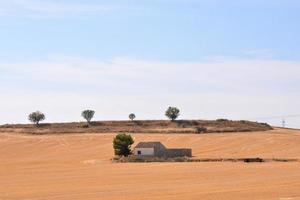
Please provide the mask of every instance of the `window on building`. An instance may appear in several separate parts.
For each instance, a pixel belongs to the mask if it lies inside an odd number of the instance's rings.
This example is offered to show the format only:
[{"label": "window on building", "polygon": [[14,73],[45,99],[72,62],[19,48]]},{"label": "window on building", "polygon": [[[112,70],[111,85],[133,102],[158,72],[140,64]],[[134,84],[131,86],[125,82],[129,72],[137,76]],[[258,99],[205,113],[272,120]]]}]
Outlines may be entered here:
[{"label": "window on building", "polygon": [[141,151],[137,151],[137,154],[140,155],[141,155]]}]

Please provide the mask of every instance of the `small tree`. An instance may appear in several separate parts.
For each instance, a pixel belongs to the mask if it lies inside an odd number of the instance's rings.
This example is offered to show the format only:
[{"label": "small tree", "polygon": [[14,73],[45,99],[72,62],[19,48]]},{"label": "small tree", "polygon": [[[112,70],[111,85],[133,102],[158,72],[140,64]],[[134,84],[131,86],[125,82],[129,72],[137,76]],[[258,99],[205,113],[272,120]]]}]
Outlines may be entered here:
[{"label": "small tree", "polygon": [[119,134],[114,138],[113,142],[113,146],[115,154],[115,155],[119,156],[123,156],[127,157],[128,156],[132,153],[131,150],[131,146],[134,142],[133,137],[132,139],[131,135],[123,134]]},{"label": "small tree", "polygon": [[45,120],[45,116],[42,112],[38,111],[34,112],[30,114],[29,114],[28,118],[30,122],[31,120],[31,122],[37,124],[35,125],[39,125],[39,122]]},{"label": "small tree", "polygon": [[133,113],[132,112],[129,116],[129,118],[132,122],[136,117],[134,113]]},{"label": "small tree", "polygon": [[90,124],[91,121],[94,116],[95,112],[96,111],[90,110],[84,110],[81,115],[87,122],[88,123]]},{"label": "small tree", "polygon": [[166,116],[173,121],[178,118],[178,117],[180,114],[180,110],[178,108],[174,107],[169,107],[165,113]]}]

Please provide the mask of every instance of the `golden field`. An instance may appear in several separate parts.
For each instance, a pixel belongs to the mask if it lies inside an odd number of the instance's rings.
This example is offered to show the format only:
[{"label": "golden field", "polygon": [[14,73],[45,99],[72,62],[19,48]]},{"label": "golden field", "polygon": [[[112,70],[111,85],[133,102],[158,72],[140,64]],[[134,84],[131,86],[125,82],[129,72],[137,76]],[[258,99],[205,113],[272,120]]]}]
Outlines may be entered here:
[{"label": "golden field", "polygon": [[[0,136],[0,200],[118,200],[138,200],[149,199],[192,200],[206,199],[211,200],[228,199],[295,200],[300,199],[300,162],[277,162],[255,163],[231,162],[187,163],[114,163],[109,160],[113,157],[112,140],[115,134],[92,134],[94,133],[51,135],[29,135],[17,133],[8,133],[2,132]],[[194,134],[132,134],[136,141],[160,141],[168,147],[184,147],[193,149],[193,155],[197,158],[233,158],[250,157],[300,159],[300,130],[276,129],[271,131],[244,133]]]}]

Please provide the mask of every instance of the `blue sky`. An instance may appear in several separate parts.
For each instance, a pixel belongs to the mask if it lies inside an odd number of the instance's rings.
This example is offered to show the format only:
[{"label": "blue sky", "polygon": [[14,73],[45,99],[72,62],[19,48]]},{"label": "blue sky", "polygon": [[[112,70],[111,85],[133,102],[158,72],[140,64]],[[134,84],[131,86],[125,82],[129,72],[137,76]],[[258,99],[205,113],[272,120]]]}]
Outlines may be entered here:
[{"label": "blue sky", "polygon": [[[107,1],[85,0],[48,0],[44,1],[32,0],[16,0],[6,1],[0,0],[0,75],[1,109],[0,123],[25,123],[28,112],[40,110],[46,113],[48,121],[80,121],[80,110],[87,108],[96,109],[96,119],[126,119],[128,114],[134,111],[139,119],[161,119],[166,106],[172,105],[180,107],[182,111],[182,118],[202,118],[207,119],[223,117],[235,119],[256,119],[260,117],[294,115],[300,114],[299,102],[300,50],[299,1],[293,0],[238,1],[234,0],[140,0]],[[287,118],[287,126],[300,127],[298,118]],[[265,119],[270,123],[279,125],[281,121],[280,117],[275,119]]]}]

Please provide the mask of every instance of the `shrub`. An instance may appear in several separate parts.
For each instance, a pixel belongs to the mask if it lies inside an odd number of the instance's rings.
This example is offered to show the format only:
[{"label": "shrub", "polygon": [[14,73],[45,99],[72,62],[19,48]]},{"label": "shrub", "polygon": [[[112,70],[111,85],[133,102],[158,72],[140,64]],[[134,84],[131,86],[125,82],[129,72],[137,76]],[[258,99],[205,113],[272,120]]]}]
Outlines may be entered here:
[{"label": "shrub", "polygon": [[89,125],[87,124],[83,124],[79,127],[82,128],[89,128]]},{"label": "shrub", "polygon": [[113,146],[115,154],[115,155],[119,156],[123,156],[128,157],[131,153],[132,155],[131,146],[134,142],[133,137],[132,139],[131,135],[123,134],[119,134],[114,138],[113,142]]},{"label": "shrub", "polygon": [[252,162],[264,162],[264,160],[260,158],[245,158],[244,161],[245,162],[247,163]]},{"label": "shrub", "polygon": [[91,121],[94,116],[95,112],[96,111],[90,110],[84,110],[81,114],[81,115],[87,122],[88,123],[90,124]]},{"label": "shrub", "polygon": [[166,110],[165,114],[167,117],[173,121],[176,119],[177,119],[180,114],[180,110],[178,108],[174,107],[170,107]]},{"label": "shrub", "polygon": [[261,125],[265,126],[269,128],[273,128],[267,123],[258,123]]},{"label": "shrub", "polygon": [[206,133],[207,132],[207,128],[203,127],[196,127],[195,130],[196,128],[196,133]]},{"label": "shrub", "polygon": [[134,113],[133,113],[132,112],[129,116],[129,118],[132,122],[136,117]]},{"label": "shrub", "polygon": [[45,120],[45,116],[42,112],[38,111],[31,113],[28,117],[29,121],[32,121],[30,122],[37,124],[35,125],[39,125],[39,122]]},{"label": "shrub", "polygon": [[228,119],[224,119],[220,118],[222,119],[218,119],[215,121],[220,122],[225,122],[230,121]]}]

